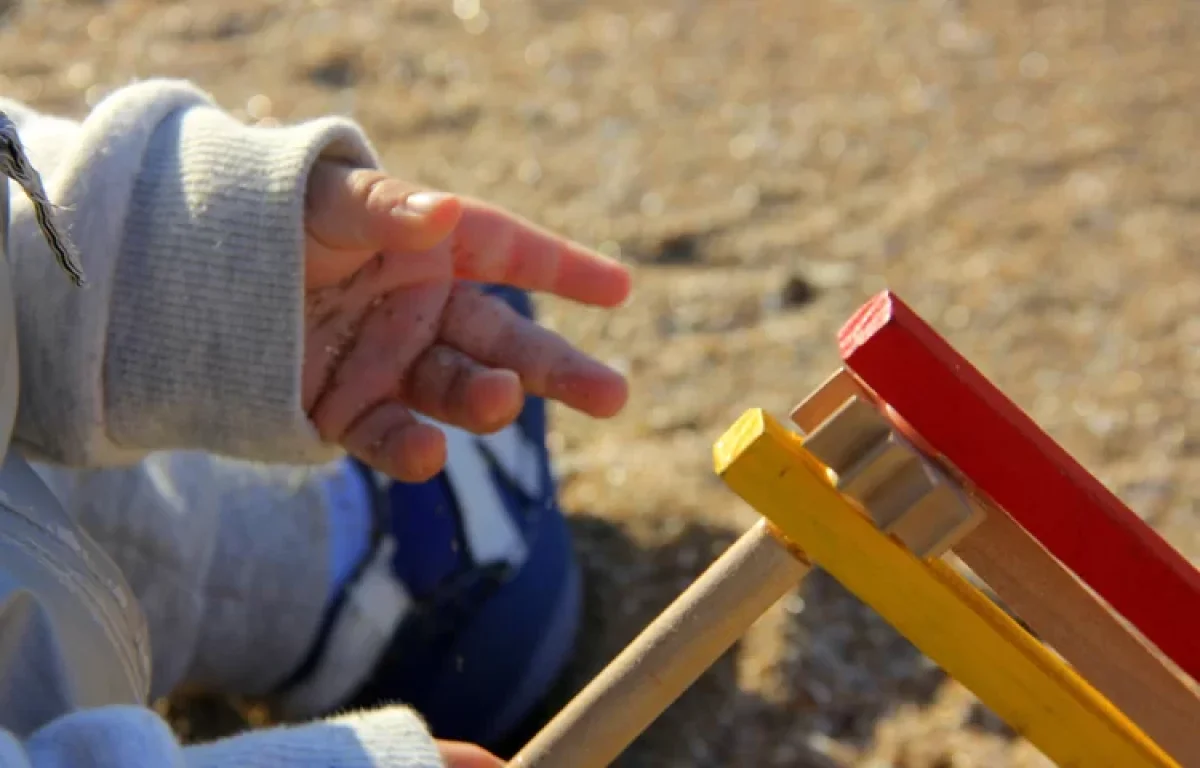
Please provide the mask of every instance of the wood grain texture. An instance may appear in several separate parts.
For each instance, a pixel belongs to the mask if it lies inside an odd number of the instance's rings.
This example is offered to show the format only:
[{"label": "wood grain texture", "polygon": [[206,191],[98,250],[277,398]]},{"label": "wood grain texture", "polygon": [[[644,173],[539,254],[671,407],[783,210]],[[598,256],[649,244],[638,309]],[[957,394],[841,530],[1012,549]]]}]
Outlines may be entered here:
[{"label": "wood grain texture", "polygon": [[899,434],[867,397],[852,395],[802,439],[805,450],[834,471],[837,491],[859,503],[877,528],[898,539],[913,552],[925,558],[940,556],[978,525],[984,513],[978,506],[972,505],[958,482],[929,460]]},{"label": "wood grain texture", "polygon": [[[1063,657],[1099,691],[1183,766],[1200,765],[1200,699],[1194,687],[1180,678],[1102,602],[1001,509],[983,499],[975,498],[970,502],[985,513],[982,522],[954,544],[955,554],[983,579],[1005,604]],[[869,395],[847,370],[841,369],[792,412],[792,419],[804,433],[812,433],[848,400]],[[840,476],[846,461],[837,452],[823,457],[819,446],[805,439],[804,447]],[[843,493],[862,502],[862,495],[852,486],[838,486]]]},{"label": "wood grain texture", "polygon": [[763,613],[804,579],[811,567],[774,536],[765,520],[760,520],[663,612],[508,763],[513,768],[601,768],[607,766],[759,619]]},{"label": "wood grain texture", "polygon": [[863,306],[840,331],[839,342],[844,363],[878,398],[889,405],[934,451],[1004,510],[1195,680],[1200,678],[1200,572],[1078,463],[896,296],[885,291]]},{"label": "wood grain texture", "polygon": [[920,560],[898,542],[882,533],[831,485],[823,466],[803,449],[800,438],[757,409],[746,413],[721,438],[714,453],[717,470],[727,484],[840,582],[877,611],[917,647],[975,693],[991,709],[1059,765],[1122,768],[1179,765],[1080,677],[944,563]]},{"label": "wood grain texture", "polygon": [[1042,639],[1073,665],[1075,669],[1183,766],[1200,766],[1200,698],[1119,621],[1113,613],[1023,529],[1000,510],[983,503],[986,513],[983,523],[955,546],[955,553],[992,588],[1009,609],[1024,620]]}]

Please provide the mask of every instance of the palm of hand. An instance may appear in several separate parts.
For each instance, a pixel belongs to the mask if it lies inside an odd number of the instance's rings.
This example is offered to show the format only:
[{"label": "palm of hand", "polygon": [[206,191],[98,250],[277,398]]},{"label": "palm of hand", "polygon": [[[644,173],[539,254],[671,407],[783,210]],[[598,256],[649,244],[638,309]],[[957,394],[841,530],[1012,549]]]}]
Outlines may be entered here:
[{"label": "palm of hand", "polygon": [[555,399],[597,417],[613,416],[624,404],[627,389],[622,377],[551,332],[519,316],[506,305],[481,293],[470,281],[506,284],[603,306],[618,305],[629,293],[629,275],[620,265],[538,229],[512,215],[478,202],[417,194],[413,187],[375,172],[321,162],[309,181],[306,256],[306,343],[302,388],[304,406],[321,436],[399,480],[418,481],[434,475],[445,461],[444,437],[434,425],[418,421],[417,415],[479,433],[497,430],[516,418],[526,393]]}]

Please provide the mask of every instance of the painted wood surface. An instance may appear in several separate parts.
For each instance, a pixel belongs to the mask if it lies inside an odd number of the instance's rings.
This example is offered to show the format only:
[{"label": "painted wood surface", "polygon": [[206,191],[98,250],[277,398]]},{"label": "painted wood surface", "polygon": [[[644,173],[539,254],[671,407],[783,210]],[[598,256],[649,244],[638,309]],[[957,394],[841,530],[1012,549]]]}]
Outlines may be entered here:
[{"label": "painted wood surface", "polygon": [[1200,766],[1200,698],[1195,690],[1177,676],[1097,598],[1030,535],[1002,511],[983,504],[986,512],[983,523],[955,546],[955,553],[992,588],[1005,604],[1075,668],[1092,685],[1183,766]]},{"label": "painted wood surface", "polygon": [[885,291],[863,306],[838,334],[844,364],[881,400],[887,403],[931,448],[1013,518],[1195,680],[1200,680],[1200,572],[1077,462],[895,295]]},{"label": "painted wood surface", "polygon": [[[1176,675],[1139,636],[1003,510],[981,496],[971,501],[987,512],[980,524],[954,544],[954,553],[983,579],[1010,611],[1016,614],[1080,673],[1092,685],[1183,766],[1200,766],[1200,698],[1196,686]],[[848,400],[870,396],[849,370],[841,368],[791,412],[792,421],[806,434],[814,432]],[[838,474],[844,469],[827,459],[806,438],[804,446]],[[855,498],[853,489],[841,488],[842,492]]]},{"label": "painted wood surface", "polygon": [[1109,702],[953,570],[939,561],[923,561],[876,528],[849,500],[833,489],[822,465],[802,447],[802,440],[758,409],[748,411],[726,432],[714,449],[715,468],[728,485],[854,594],[869,604],[922,651],[971,690],[997,714],[1059,765],[1128,768],[1179,765]]}]

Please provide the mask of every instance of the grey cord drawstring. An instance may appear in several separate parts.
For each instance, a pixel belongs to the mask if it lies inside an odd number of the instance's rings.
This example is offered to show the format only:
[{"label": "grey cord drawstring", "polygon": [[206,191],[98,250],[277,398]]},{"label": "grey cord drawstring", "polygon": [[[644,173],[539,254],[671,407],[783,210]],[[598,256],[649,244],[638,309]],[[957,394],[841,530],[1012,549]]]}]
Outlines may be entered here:
[{"label": "grey cord drawstring", "polygon": [[56,221],[54,215],[55,207],[46,194],[39,174],[28,160],[14,124],[8,116],[0,111],[0,172],[18,183],[34,206],[35,218],[60,267],[67,272],[75,286],[84,286],[86,282],[76,248]]}]

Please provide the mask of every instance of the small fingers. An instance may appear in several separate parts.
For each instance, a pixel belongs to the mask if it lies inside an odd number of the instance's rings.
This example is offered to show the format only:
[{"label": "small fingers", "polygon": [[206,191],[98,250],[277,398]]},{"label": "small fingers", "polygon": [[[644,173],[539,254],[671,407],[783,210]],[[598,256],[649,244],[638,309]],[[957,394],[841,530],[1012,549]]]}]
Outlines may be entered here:
[{"label": "small fingers", "polygon": [[608,307],[616,306],[625,301],[631,291],[631,277],[627,269],[618,262],[544,230],[512,214],[478,201],[463,201],[462,215],[452,237],[456,275],[462,279],[512,286],[532,291],[549,292],[561,297],[587,304]]},{"label": "small fingers", "polygon": [[520,378],[512,371],[488,368],[452,347],[437,344],[425,351],[412,366],[405,381],[404,401],[412,408],[436,420],[479,434],[493,432],[512,422],[519,414],[524,401]]},{"label": "small fingers", "polygon": [[504,768],[504,763],[500,759],[478,746],[461,742],[439,741],[438,748],[447,768]]},{"label": "small fingers", "polygon": [[442,319],[441,340],[484,365],[511,370],[518,375],[525,390],[531,394],[554,399],[596,418],[609,418],[622,409],[628,397],[627,383],[620,374],[579,350],[560,336],[515,312],[503,302],[483,294],[474,287],[458,284],[452,292]]},{"label": "small fingers", "polygon": [[380,299],[368,309],[349,347],[341,352],[337,364],[309,411],[311,419],[323,439],[330,442],[340,442],[345,432],[370,408],[380,402],[397,397],[410,366],[435,339],[441,309],[450,286],[442,283],[428,283],[423,285],[396,291]]},{"label": "small fingers", "polygon": [[377,469],[403,482],[420,482],[436,474],[444,466],[446,449],[444,435],[434,426],[416,421],[411,409],[415,409],[438,421],[478,433],[492,432],[510,423],[518,416],[523,403],[523,394],[518,376],[510,371],[489,369],[471,360],[456,350],[436,344],[417,359],[409,372],[404,402],[390,398],[367,408],[342,436],[341,443],[346,450]]},{"label": "small fingers", "polygon": [[627,269],[615,261],[544,230],[515,215],[485,203],[421,189],[374,169],[359,168],[332,161],[319,162],[310,174],[306,199],[306,225],[309,241],[305,283],[309,290],[337,284],[349,277],[378,250],[406,255],[429,251],[453,234],[452,250],[457,277],[552,293],[579,302],[601,306],[615,306],[627,299],[632,282]]},{"label": "small fingers", "polygon": [[396,401],[385,401],[369,409],[345,435],[341,443],[347,451],[374,468],[402,482],[424,482],[439,473],[446,462],[446,444],[444,434],[434,426],[417,421],[407,407]]},{"label": "small fingers", "polygon": [[324,161],[316,164],[310,174],[305,201],[305,223],[309,241],[306,263],[306,286],[310,289],[337,284],[354,273],[363,262],[379,251],[417,252],[429,249],[447,237],[458,222],[462,206],[456,197],[423,189],[374,169],[356,167],[333,161]]},{"label": "small fingers", "polygon": [[[444,282],[443,293],[449,290],[450,275],[448,254],[435,249],[413,254],[378,253],[368,260],[348,279],[336,285],[308,292],[305,301],[306,345],[302,379],[303,407],[310,411],[344,356],[354,342],[363,320],[384,296],[420,283]],[[406,329],[397,329],[398,334],[406,333]]]}]

